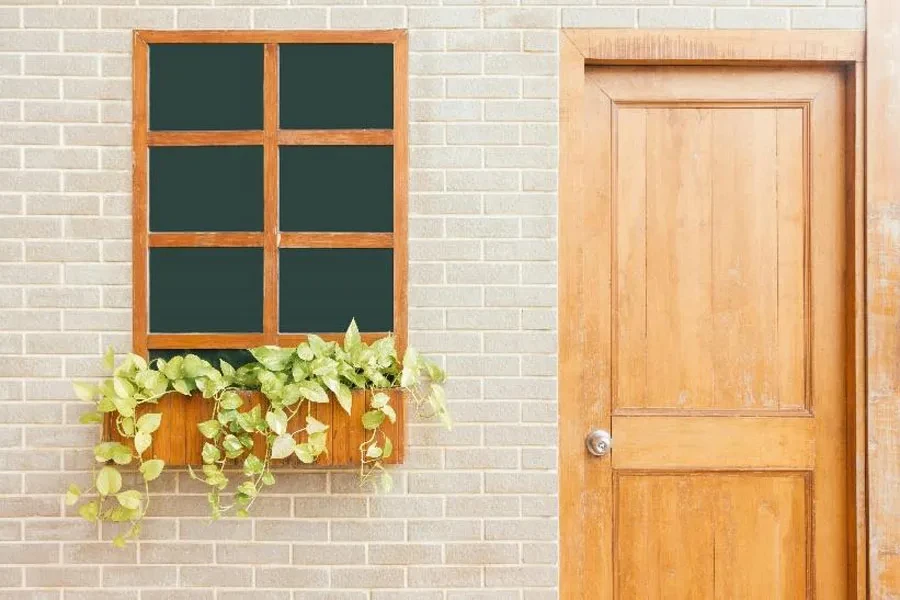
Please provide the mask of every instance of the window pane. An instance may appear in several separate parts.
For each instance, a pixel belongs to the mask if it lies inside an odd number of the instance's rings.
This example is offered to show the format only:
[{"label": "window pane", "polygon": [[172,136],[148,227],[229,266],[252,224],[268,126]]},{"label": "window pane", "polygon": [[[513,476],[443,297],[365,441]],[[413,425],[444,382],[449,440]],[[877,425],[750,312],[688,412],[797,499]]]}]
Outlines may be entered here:
[{"label": "window pane", "polygon": [[149,279],[150,331],[167,333],[206,332],[261,332],[263,305],[263,252],[261,248],[151,248],[149,255]]},{"label": "window pane", "polygon": [[280,126],[284,129],[312,129],[393,128],[393,46],[389,44],[281,44],[279,58],[280,76]]},{"label": "window pane", "polygon": [[393,251],[389,249],[280,249],[279,330],[288,333],[343,332],[354,317],[361,331],[384,332],[393,331]]},{"label": "window pane", "polygon": [[388,146],[282,146],[280,150],[280,228],[284,231],[347,231],[388,232],[393,230],[393,149]]},{"label": "window pane", "polygon": [[154,147],[149,150],[149,165],[150,231],[263,231],[263,148],[259,146],[220,147]]},{"label": "window pane", "polygon": [[149,356],[151,360],[158,358],[168,360],[172,357],[178,355],[183,356],[189,354],[193,354],[208,362],[218,370],[220,367],[220,359],[224,360],[235,368],[237,368],[256,361],[249,351],[237,349],[216,350],[202,349],[185,349],[171,350],[167,349],[165,350],[149,350]]},{"label": "window pane", "polygon": [[149,120],[151,130],[260,130],[263,126],[263,46],[258,44],[151,44],[150,49],[149,78]]}]

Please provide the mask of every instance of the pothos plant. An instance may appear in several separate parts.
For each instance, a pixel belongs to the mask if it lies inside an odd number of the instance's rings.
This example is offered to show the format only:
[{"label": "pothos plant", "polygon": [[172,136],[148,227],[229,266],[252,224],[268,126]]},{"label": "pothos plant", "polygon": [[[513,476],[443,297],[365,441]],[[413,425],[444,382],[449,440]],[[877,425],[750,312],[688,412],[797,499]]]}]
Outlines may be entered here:
[{"label": "pothos plant", "polygon": [[[138,536],[150,502],[149,485],[165,470],[164,460],[144,457],[165,415],[151,410],[162,396],[173,391],[187,396],[197,391],[212,404],[212,418],[196,424],[205,440],[202,452],[202,468],[189,474],[209,487],[208,500],[213,520],[227,514],[247,516],[264,487],[275,484],[272,461],[294,455],[305,464],[313,463],[326,451],[327,425],[308,415],[303,428],[291,432],[288,425],[306,403],[326,403],[335,400],[349,415],[353,400],[352,389],[367,389],[368,408],[362,416],[362,425],[369,434],[360,446],[360,485],[390,491],[393,479],[382,463],[393,453],[393,442],[380,427],[386,421],[394,423],[396,416],[388,395],[376,390],[388,388],[403,388],[420,416],[437,418],[449,428],[451,423],[442,386],[445,376],[439,366],[409,347],[400,361],[391,335],[365,344],[354,320],[349,326],[342,345],[313,335],[293,349],[267,345],[249,350],[256,361],[237,368],[221,359],[217,368],[194,354],[148,361],[131,353],[117,364],[110,349],[102,361],[111,376],[97,383],[74,383],[78,398],[94,404],[94,409],[82,415],[81,423],[101,423],[107,413],[113,413],[116,430],[128,443],[109,441],[98,443],[93,450],[96,463],[90,488],[83,490],[71,483],[66,494],[67,505],[79,504],[78,513],[87,520],[126,523],[125,531],[112,540],[117,547]],[[120,467],[137,468],[143,482],[139,489],[125,489]],[[240,391],[259,390],[267,399],[266,411],[259,405],[248,408]],[[226,494],[232,467],[239,468],[244,477],[231,494]],[[254,438],[265,440],[263,459],[254,453]]]}]

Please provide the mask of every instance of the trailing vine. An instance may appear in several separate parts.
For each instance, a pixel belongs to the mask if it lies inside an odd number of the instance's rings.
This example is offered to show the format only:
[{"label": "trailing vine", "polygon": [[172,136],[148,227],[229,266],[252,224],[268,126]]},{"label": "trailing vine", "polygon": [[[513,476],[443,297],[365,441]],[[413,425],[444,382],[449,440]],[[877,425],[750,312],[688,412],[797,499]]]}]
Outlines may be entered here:
[{"label": "trailing vine", "polygon": [[[342,345],[313,335],[295,348],[264,346],[249,350],[256,361],[237,368],[221,359],[217,368],[194,354],[149,361],[130,353],[117,365],[110,349],[102,361],[111,376],[96,383],[74,383],[76,394],[82,400],[94,404],[94,409],[81,416],[81,423],[102,423],[107,413],[113,413],[116,430],[128,443],[105,441],[94,446],[96,464],[91,485],[86,491],[71,483],[66,493],[67,505],[79,505],[78,512],[86,520],[128,523],[129,527],[112,541],[119,547],[138,537],[150,503],[149,486],[165,469],[164,460],[144,457],[165,415],[151,411],[162,396],[173,391],[188,396],[197,391],[212,404],[212,418],[196,425],[205,439],[200,470],[189,469],[191,477],[207,484],[211,518],[217,519],[226,514],[246,516],[264,488],[275,484],[272,461],[293,455],[306,464],[314,463],[326,450],[328,426],[307,414],[303,428],[292,431],[287,430],[305,403],[320,404],[335,400],[347,414],[351,412],[354,388],[366,390],[368,405],[361,421],[368,435],[360,447],[360,484],[389,492],[393,481],[383,462],[393,454],[393,443],[381,426],[397,419],[388,394],[377,390],[402,387],[420,417],[437,418],[449,428],[451,424],[442,385],[445,375],[439,366],[409,347],[400,361],[391,335],[368,344],[361,340],[355,321],[350,324]],[[142,489],[124,489],[120,467],[136,466],[143,479]],[[258,391],[267,399],[267,407],[247,407],[242,391]],[[228,467],[240,466],[244,480],[229,494]],[[265,440],[261,459],[254,451],[257,439]]]}]

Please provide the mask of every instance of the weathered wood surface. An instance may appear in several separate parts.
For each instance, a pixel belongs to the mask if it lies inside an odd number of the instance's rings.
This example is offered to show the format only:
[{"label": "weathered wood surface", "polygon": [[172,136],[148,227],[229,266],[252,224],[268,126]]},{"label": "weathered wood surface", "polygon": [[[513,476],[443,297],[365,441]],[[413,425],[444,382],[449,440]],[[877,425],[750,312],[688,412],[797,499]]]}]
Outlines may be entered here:
[{"label": "weathered wood surface", "polygon": [[[288,431],[296,431],[304,427],[307,413],[330,427],[328,431],[327,454],[321,455],[315,464],[322,466],[358,466],[360,461],[360,445],[368,436],[361,423],[362,414],[367,410],[370,394],[382,390],[391,397],[390,403],[397,413],[396,423],[385,422],[382,429],[393,442],[394,454],[384,462],[395,464],[402,462],[405,444],[404,395],[399,388],[373,391],[354,390],[352,414],[348,415],[333,397],[328,404],[313,404],[306,402],[296,416],[289,421]],[[154,412],[162,413],[162,424],[153,437],[153,444],[145,453],[144,458],[160,458],[172,467],[202,464],[201,453],[205,440],[197,428],[198,423],[212,418],[212,402],[195,393],[190,398],[174,392],[161,398],[157,405],[144,405],[137,413]],[[115,429],[114,416],[110,412],[104,422],[103,437],[104,441],[124,441]],[[265,408],[265,400],[260,392],[241,392],[246,404],[242,411],[261,403]],[[260,434],[254,439],[254,453],[263,459],[265,451],[265,441]],[[302,464],[295,456],[278,463],[298,466]],[[297,441],[304,441],[302,435]]]},{"label": "weathered wood surface", "polygon": [[868,17],[867,150],[867,304],[869,526],[870,597],[874,600],[900,599],[900,149],[897,144],[900,139],[900,4],[895,0],[869,0],[867,4]]}]

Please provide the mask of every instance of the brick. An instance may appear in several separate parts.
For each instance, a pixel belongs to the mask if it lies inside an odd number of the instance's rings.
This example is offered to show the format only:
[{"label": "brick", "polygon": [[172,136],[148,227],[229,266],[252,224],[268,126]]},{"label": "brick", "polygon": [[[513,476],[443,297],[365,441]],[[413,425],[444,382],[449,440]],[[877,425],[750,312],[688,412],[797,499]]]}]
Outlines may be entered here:
[{"label": "brick", "polygon": [[409,26],[416,29],[443,28],[447,29],[460,28],[477,28],[481,27],[482,11],[476,8],[461,7],[421,8],[415,7],[409,9]]},{"label": "brick", "polygon": [[[18,77],[16,78],[0,78],[0,99],[58,99],[60,96],[60,84],[57,79],[43,78],[34,78]],[[9,35],[5,31],[3,35]]]},{"label": "brick", "polygon": [[379,588],[391,588],[404,587],[404,569],[383,566],[377,567],[354,567],[350,568],[342,567],[333,568],[331,572],[332,585],[342,588],[362,588],[366,589]]},{"label": "brick", "polygon": [[[24,112],[25,120],[36,122],[56,122],[60,123],[83,122],[95,122],[98,117],[98,110],[96,104],[85,102],[59,101],[32,100],[24,102]],[[53,98],[60,98],[60,88],[56,81],[48,80],[52,85],[48,86],[46,97]],[[47,84],[43,80],[40,85]]]},{"label": "brick", "polygon": [[0,561],[4,564],[28,564],[55,563],[59,561],[59,548],[58,544],[50,543],[18,543],[14,545],[10,544],[4,544],[0,545]]},{"label": "brick", "polygon": [[863,8],[844,8],[810,9],[800,8],[791,11],[791,26],[795,29],[865,29],[865,12]]},{"label": "brick", "polygon": [[437,566],[431,567],[414,566],[409,568],[408,580],[411,587],[435,587],[445,589],[455,587],[477,587],[481,585],[481,568],[475,567]]},{"label": "brick", "polygon": [[562,8],[562,27],[620,28],[633,28],[637,20],[637,10],[633,8],[621,7],[592,7],[588,8]]},{"label": "brick", "polygon": [[101,28],[106,29],[117,29],[156,28],[165,29],[172,28],[175,23],[175,11],[171,9],[157,8],[104,7],[101,11]]},{"label": "brick", "polygon": [[668,27],[699,28],[710,28],[712,24],[712,12],[710,8],[692,7],[651,7],[638,9],[638,25],[643,28]]},{"label": "brick", "polygon": [[507,52],[515,52],[522,49],[522,33],[513,31],[491,30],[483,30],[481,31],[447,31],[446,36],[446,50],[451,51]]},{"label": "brick", "polygon": [[256,585],[261,587],[282,588],[307,588],[326,587],[328,583],[328,571],[321,568],[275,567],[257,567],[256,572]]},{"label": "brick", "polygon": [[[482,77],[457,77],[449,78],[447,82],[447,98],[517,98],[521,96],[521,85],[518,78],[508,77],[496,77],[488,78]],[[507,74],[509,71],[500,71],[501,74]],[[462,167],[469,165],[456,165]],[[480,72],[480,60],[478,69]]]},{"label": "brick", "polygon": [[403,539],[404,532],[402,527],[398,527],[396,523],[389,521],[361,520],[332,521],[331,530],[331,539],[335,541],[399,541]]},{"label": "brick", "polygon": [[71,55],[52,55],[30,54],[25,56],[24,71],[26,75],[61,76],[98,76],[98,63],[95,57],[91,56]]},{"label": "brick", "polygon": [[57,29],[92,29],[98,27],[98,9],[89,7],[73,7],[33,8],[26,7],[23,11],[23,23],[26,28]]},{"label": "brick", "polygon": [[325,27],[327,17],[326,10],[321,8],[298,7],[294,8],[272,8],[258,9],[254,11],[254,25],[257,27],[277,29],[310,28]]},{"label": "brick", "polygon": [[[251,587],[253,579],[252,568],[246,567],[204,565],[199,567],[188,566],[180,568],[181,585],[188,587],[201,587],[205,588],[214,587]],[[253,546],[247,546],[248,550]]]},{"label": "brick", "polygon": [[332,7],[330,13],[330,24],[332,28],[346,29],[369,28],[402,28],[406,26],[405,11],[400,7],[374,7],[368,6],[364,8],[348,7]]},{"label": "brick", "polygon": [[716,9],[715,14],[715,28],[730,29],[754,29],[758,28],[777,29],[784,29],[789,27],[790,19],[789,11],[784,9],[758,9],[737,8],[733,9]]},{"label": "brick", "polygon": [[68,566],[42,566],[38,567],[26,567],[25,572],[25,578],[26,586],[33,587],[95,587],[99,585],[100,575],[100,570],[96,567]]},{"label": "brick", "polygon": [[365,562],[366,551],[364,544],[343,544],[331,542],[316,544],[294,544],[292,548],[293,564],[298,565],[359,565]]}]

